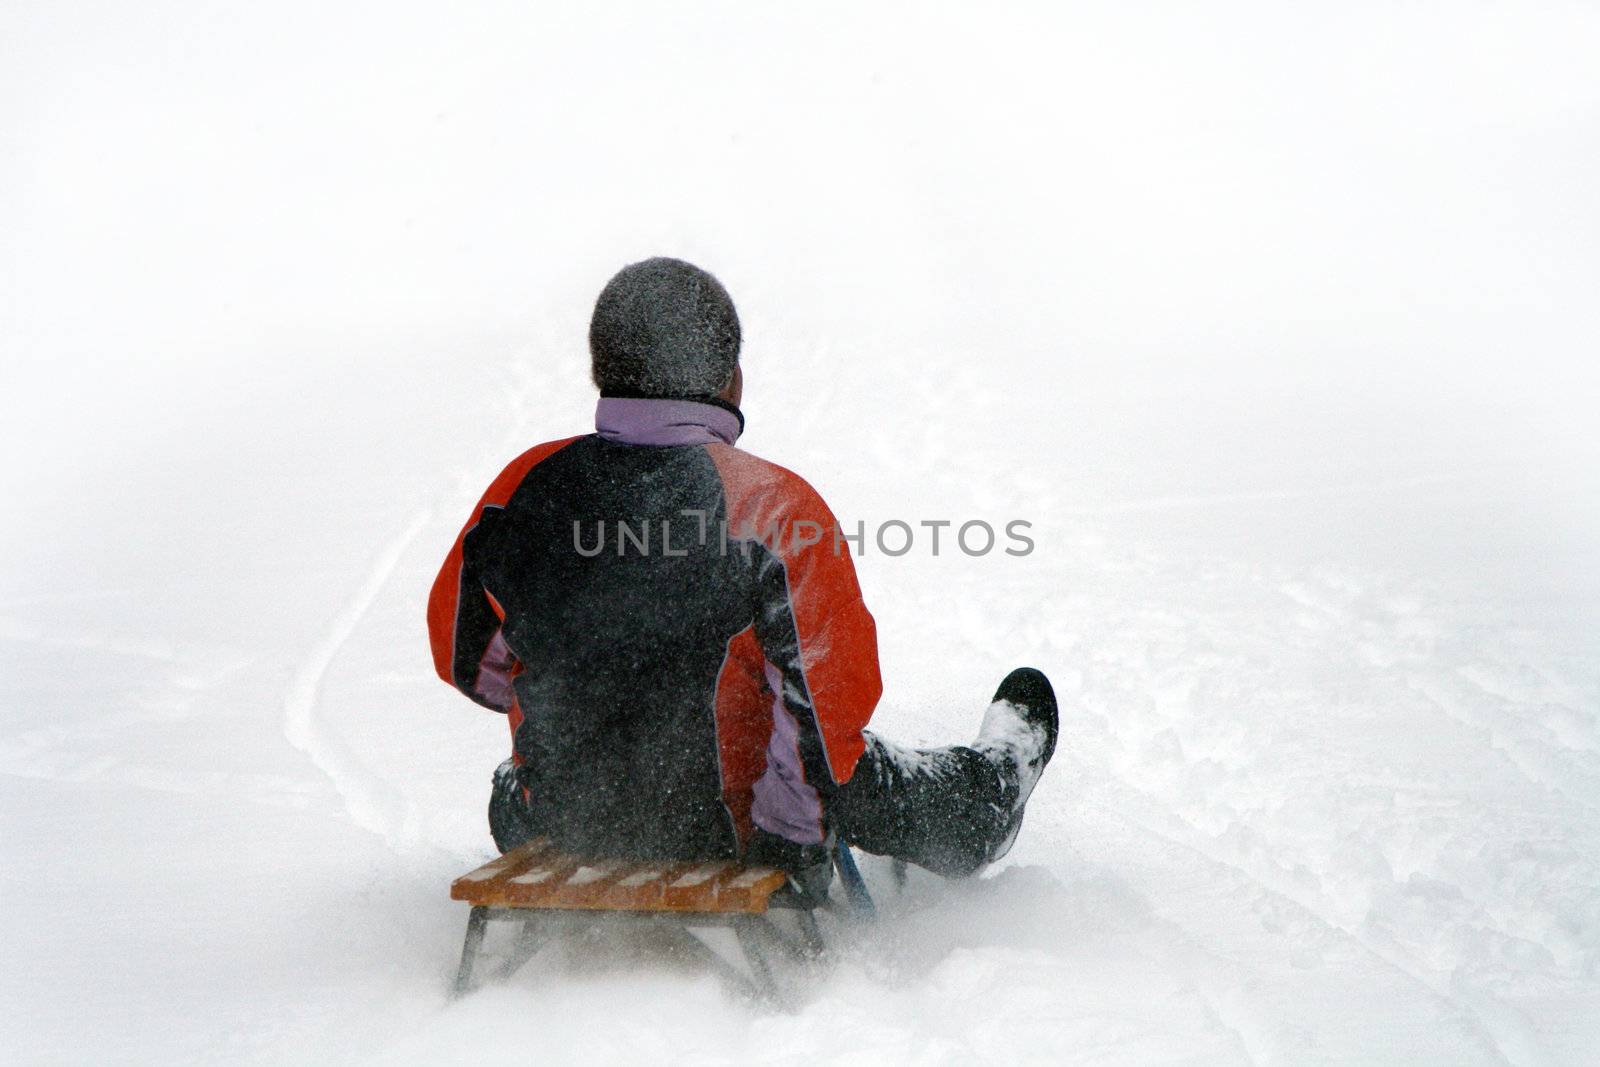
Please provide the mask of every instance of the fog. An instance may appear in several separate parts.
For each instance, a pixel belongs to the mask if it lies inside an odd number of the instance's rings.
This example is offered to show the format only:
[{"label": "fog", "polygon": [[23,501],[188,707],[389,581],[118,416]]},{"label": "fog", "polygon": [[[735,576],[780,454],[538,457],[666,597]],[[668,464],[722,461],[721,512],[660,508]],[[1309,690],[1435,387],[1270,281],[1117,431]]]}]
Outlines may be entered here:
[{"label": "fog", "polygon": [[[411,371],[423,382],[481,374],[495,342],[534,364],[580,355],[591,295],[620,263],[663,252],[701,261],[727,282],[746,318],[752,407],[831,379],[883,403],[955,368],[1005,374],[1011,425],[1043,419],[1102,425],[1081,442],[1118,475],[1107,500],[1194,488],[1192,474],[1144,485],[1181,456],[1270,441],[1265,462],[1235,447],[1219,463],[1263,463],[1250,479],[1262,491],[1322,478],[1350,458],[1384,476],[1459,472],[1517,477],[1550,464],[1593,464],[1600,257],[1600,83],[1591,70],[1600,17],[1591,6],[1156,6],[818,8],[756,11],[734,3],[667,12],[626,5],[544,12],[521,5],[275,5],[271,8],[19,4],[4,13],[3,320],[4,488],[28,508],[72,506],[112,453],[143,455],[163,429],[228,408],[231,420],[268,433],[304,375],[359,364],[365,377]],[[7,523],[8,556],[31,558],[25,524]],[[1553,519],[1593,534],[1593,491],[1581,511]]]}]

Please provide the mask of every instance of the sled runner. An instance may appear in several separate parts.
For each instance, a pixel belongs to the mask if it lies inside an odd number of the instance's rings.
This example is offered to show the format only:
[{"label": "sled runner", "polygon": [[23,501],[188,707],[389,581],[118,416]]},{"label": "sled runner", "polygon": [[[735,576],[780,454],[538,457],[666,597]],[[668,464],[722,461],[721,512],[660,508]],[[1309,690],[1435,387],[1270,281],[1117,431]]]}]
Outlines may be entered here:
[{"label": "sled runner", "polygon": [[[725,860],[700,863],[607,860],[589,861],[556,851],[547,840],[538,838],[454,880],[450,897],[472,905],[455,991],[457,996],[469,992],[489,922],[504,921],[521,924],[514,944],[497,975],[508,979],[562,929],[586,929],[601,923],[646,924],[666,933],[682,948],[711,967],[736,991],[773,1004],[786,1000],[773,974],[773,953],[796,960],[816,959],[825,948],[814,910],[828,904],[801,893],[783,871]],[[692,929],[720,926],[734,930],[752,975],[748,978],[693,934]],[[834,857],[851,906],[858,914],[870,914],[871,901],[846,846],[839,845]],[[786,936],[768,914],[776,908],[793,912],[799,937]]]}]

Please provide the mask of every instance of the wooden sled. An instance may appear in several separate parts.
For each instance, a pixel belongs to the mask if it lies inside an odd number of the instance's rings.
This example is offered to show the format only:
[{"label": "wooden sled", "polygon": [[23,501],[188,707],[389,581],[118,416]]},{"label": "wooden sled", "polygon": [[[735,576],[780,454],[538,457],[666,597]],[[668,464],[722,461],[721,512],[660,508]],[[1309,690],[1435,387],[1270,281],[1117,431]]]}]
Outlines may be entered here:
[{"label": "wooden sled", "polygon": [[[785,1005],[788,1001],[774,975],[775,955],[801,961],[819,958],[826,949],[814,912],[821,905],[796,890],[782,870],[723,861],[696,863],[583,859],[558,852],[544,839],[534,840],[454,880],[450,896],[472,906],[454,991],[457,997],[471,990],[488,923],[499,920],[521,924],[514,945],[497,973],[501,981],[511,976],[563,929],[588,929],[600,924],[644,924],[666,932],[673,942],[711,967],[733,990],[766,1003]],[[731,927],[744,953],[752,976],[747,977],[693,934],[693,928]],[[834,858],[856,911],[872,906],[847,848],[841,845]],[[771,909],[787,909],[795,916],[798,938],[785,935],[768,915]]]}]

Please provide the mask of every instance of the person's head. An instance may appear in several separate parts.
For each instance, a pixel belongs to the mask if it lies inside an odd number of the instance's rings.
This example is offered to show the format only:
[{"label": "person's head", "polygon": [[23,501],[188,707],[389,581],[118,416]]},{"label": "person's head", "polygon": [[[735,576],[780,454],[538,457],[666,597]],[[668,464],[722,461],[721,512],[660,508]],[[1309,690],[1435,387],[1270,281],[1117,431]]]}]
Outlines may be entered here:
[{"label": "person's head", "polygon": [[603,395],[645,397],[711,397],[733,393],[741,341],[740,324],[730,296],[713,275],[680,259],[656,257],[624,267],[607,283],[596,302],[589,331],[592,379]]}]

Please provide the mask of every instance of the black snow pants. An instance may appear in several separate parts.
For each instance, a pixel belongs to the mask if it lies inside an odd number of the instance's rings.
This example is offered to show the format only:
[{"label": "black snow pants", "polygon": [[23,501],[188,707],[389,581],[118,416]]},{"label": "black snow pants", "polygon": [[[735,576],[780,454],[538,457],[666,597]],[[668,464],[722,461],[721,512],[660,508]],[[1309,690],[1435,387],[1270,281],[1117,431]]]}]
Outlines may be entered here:
[{"label": "black snow pants", "polygon": [[[867,852],[902,860],[948,877],[961,877],[977,872],[1006,845],[1017,827],[1020,784],[1015,763],[963,745],[919,750],[900,746],[865,730],[866,748],[849,782],[833,791],[826,807],[834,832],[850,845]],[[497,846],[503,853],[539,835],[538,819],[527,803],[513,763],[508,759],[496,770],[489,808],[489,823]],[[796,845],[757,829],[746,851],[746,860],[797,870],[828,861],[824,847]]]}]

